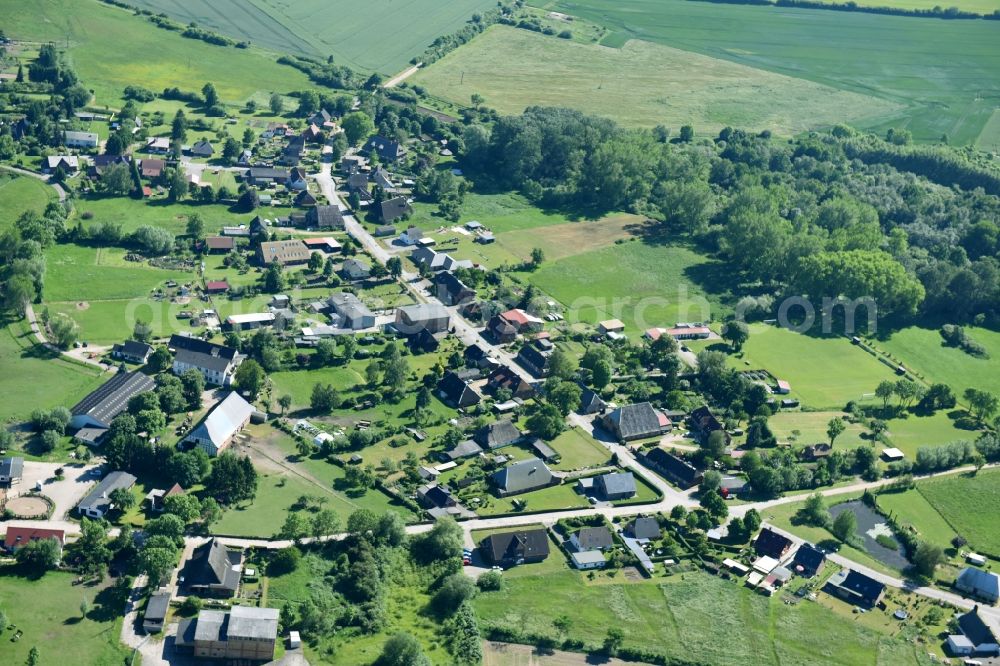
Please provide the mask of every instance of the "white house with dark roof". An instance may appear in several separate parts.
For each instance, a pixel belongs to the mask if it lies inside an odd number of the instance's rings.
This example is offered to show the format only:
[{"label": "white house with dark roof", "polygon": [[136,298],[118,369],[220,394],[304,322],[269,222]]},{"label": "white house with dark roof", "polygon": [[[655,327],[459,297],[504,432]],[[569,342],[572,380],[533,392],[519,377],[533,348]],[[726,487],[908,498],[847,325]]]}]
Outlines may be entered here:
[{"label": "white house with dark roof", "polygon": [[187,370],[192,368],[200,371],[207,383],[222,386],[227,386],[231,383],[232,377],[242,358],[235,349],[212,343],[194,337],[175,334],[171,336],[168,347],[176,353],[172,369],[175,375],[180,375]]},{"label": "white house with dark roof", "polygon": [[126,410],[129,400],[137,394],[153,390],[156,382],[150,377],[138,371],[132,372],[120,372],[84,398],[71,409],[70,428],[79,429],[86,427],[108,428],[115,417]]},{"label": "white house with dark roof", "polygon": [[81,131],[64,131],[64,143],[67,147],[82,148],[96,148],[99,144],[99,137],[97,133]]},{"label": "white house with dark roof", "polygon": [[20,481],[23,475],[24,457],[6,457],[0,460],[0,484],[5,485],[11,485]]},{"label": "white house with dark roof", "polygon": [[192,430],[185,440],[194,444],[205,451],[209,456],[216,456],[229,446],[235,436],[247,425],[253,412],[254,408],[236,392],[231,392],[228,396],[215,406],[202,423]]},{"label": "white house with dark roof", "polygon": [[110,497],[114,491],[120,489],[131,489],[137,481],[136,477],[131,474],[120,471],[114,471],[101,480],[76,507],[78,514],[92,518],[102,518],[115,507]]}]

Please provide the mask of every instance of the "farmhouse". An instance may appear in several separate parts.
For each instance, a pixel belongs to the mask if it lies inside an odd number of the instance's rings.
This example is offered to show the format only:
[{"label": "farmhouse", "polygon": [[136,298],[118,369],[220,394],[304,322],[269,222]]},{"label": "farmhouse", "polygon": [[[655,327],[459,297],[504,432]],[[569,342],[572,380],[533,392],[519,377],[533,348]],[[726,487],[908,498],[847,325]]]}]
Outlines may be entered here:
[{"label": "farmhouse", "polygon": [[97,484],[79,503],[76,508],[79,514],[92,518],[103,518],[107,512],[113,509],[114,505],[110,498],[114,491],[120,489],[131,489],[137,481],[136,477],[128,473],[120,471],[113,471]]},{"label": "farmhouse", "polygon": [[143,618],[143,629],[148,633],[157,633],[162,631],[163,627],[170,605],[171,594],[167,591],[154,593],[148,600]]},{"label": "farmhouse", "polygon": [[202,596],[228,598],[233,596],[238,589],[241,578],[243,556],[241,552],[236,550],[231,551],[218,539],[213,539],[195,548],[190,559],[186,562],[180,574],[179,584],[191,593]]},{"label": "farmhouse", "polygon": [[486,449],[494,450],[508,446],[517,443],[523,436],[520,430],[509,419],[505,419],[484,426],[476,431],[474,435],[474,440],[480,445]]},{"label": "farmhouse", "polygon": [[824,586],[824,590],[850,603],[866,608],[874,607],[880,603],[885,593],[885,585],[878,581],[858,572],[845,569],[833,574]]},{"label": "farmhouse", "polygon": [[329,305],[339,317],[338,325],[342,328],[357,330],[372,328],[375,324],[375,316],[368,308],[355,294],[348,292],[338,292],[331,294],[327,301]]},{"label": "farmhouse", "polygon": [[24,457],[6,457],[0,460],[0,484],[11,485],[18,482],[22,479],[23,475]]},{"label": "farmhouse", "polygon": [[412,214],[412,208],[407,200],[405,196],[398,196],[390,199],[384,200],[380,203],[380,218],[383,223],[389,224],[394,222],[399,219],[407,217]]},{"label": "farmhouse", "polygon": [[1000,598],[1000,575],[971,567],[962,570],[955,581],[955,588],[961,592],[970,596],[980,599],[994,605]]},{"label": "farmhouse", "polygon": [[691,412],[689,418],[692,428],[702,440],[706,440],[711,433],[717,431],[723,431],[728,445],[730,438],[723,425],[712,413],[710,409],[706,406],[701,406]]},{"label": "farmhouse", "polygon": [[231,392],[228,396],[215,406],[201,424],[191,431],[185,440],[197,446],[203,450],[210,456],[216,456],[229,446],[233,439],[248,423],[254,408],[248,403],[236,392]]},{"label": "farmhouse", "polygon": [[137,394],[153,390],[156,384],[152,378],[138,371],[120,372],[87,396],[71,409],[70,427],[76,429],[88,427],[108,428],[114,418],[125,410],[130,399]]},{"label": "farmhouse", "polygon": [[182,620],[178,627],[175,646],[184,649],[190,649],[196,658],[219,659],[231,663],[257,663],[271,661],[274,657],[279,619],[279,609],[234,605],[229,611],[211,610],[202,610],[196,618]]},{"label": "farmhouse", "polygon": [[699,470],[685,460],[659,447],[655,447],[638,456],[639,460],[645,465],[676,484],[683,489],[691,488],[701,482],[703,475]]},{"label": "farmhouse", "polygon": [[452,406],[458,408],[469,407],[479,403],[482,399],[478,392],[466,381],[461,378],[456,372],[448,371],[437,384],[437,391],[442,400]]},{"label": "farmhouse", "polygon": [[457,503],[449,488],[435,483],[429,483],[417,489],[416,494],[417,501],[425,508],[430,509],[438,509],[455,507]]},{"label": "farmhouse", "polygon": [[1000,628],[990,617],[980,613],[979,607],[977,606],[958,617],[958,626],[962,633],[948,636],[947,644],[951,653],[961,656],[973,655],[992,656],[1000,655]]},{"label": "farmhouse", "polygon": [[663,431],[659,415],[649,402],[621,406],[608,414],[603,419],[604,426],[616,436],[622,442],[659,436]]},{"label": "farmhouse", "polygon": [[766,527],[762,529],[754,543],[754,550],[758,555],[771,557],[780,562],[787,554],[792,547],[792,542],[787,538]]},{"label": "farmhouse", "polygon": [[338,206],[334,205],[321,205],[309,210],[306,214],[306,222],[307,226],[322,229],[343,229],[345,224],[343,215]]},{"label": "farmhouse", "polygon": [[423,330],[434,333],[447,331],[450,325],[450,314],[442,305],[430,303],[419,303],[398,308],[396,312],[395,325],[396,329],[404,335],[411,335]]},{"label": "farmhouse", "polygon": [[146,363],[154,348],[147,344],[133,340],[129,340],[120,344],[115,344],[112,348],[112,356],[115,358],[138,364]]},{"label": "farmhouse", "polygon": [[530,384],[520,375],[512,369],[506,366],[500,365],[495,368],[488,376],[487,381],[487,387],[490,391],[495,392],[501,389],[505,389],[511,391],[511,397],[521,399],[526,399],[530,397],[534,394],[534,390]]},{"label": "farmhouse", "polygon": [[501,497],[506,497],[531,491],[558,484],[559,479],[553,476],[551,472],[544,462],[536,458],[531,458],[522,461],[516,462],[494,473],[492,479]]},{"label": "farmhouse", "polygon": [[262,265],[276,263],[284,266],[308,263],[311,253],[300,239],[289,239],[285,240],[262,242],[258,250],[258,259]]},{"label": "farmhouse", "polygon": [[170,349],[175,351],[175,357],[172,368],[173,373],[180,376],[184,371],[193,368],[201,372],[207,383],[222,386],[228,385],[232,381],[232,376],[242,359],[236,350],[209,342],[190,336],[175,334],[170,337],[168,345]]},{"label": "farmhouse", "polygon": [[205,245],[209,253],[227,253],[236,248],[235,238],[230,236],[211,236],[205,239]]},{"label": "farmhouse", "polygon": [[435,285],[437,297],[446,305],[460,305],[469,302],[475,298],[476,292],[464,283],[452,273],[443,272],[436,275],[433,281]]},{"label": "farmhouse", "polygon": [[388,139],[377,134],[367,141],[364,145],[361,152],[367,155],[376,154],[382,163],[393,163],[405,154],[405,148],[397,141]]},{"label": "farmhouse", "polygon": [[8,525],[4,541],[4,547],[8,553],[12,553],[21,547],[31,542],[43,539],[55,539],[61,548],[65,545],[65,531],[61,529],[27,526],[25,525]]},{"label": "farmhouse", "polygon": [[99,137],[97,133],[78,131],[64,131],[64,145],[73,148],[96,148],[99,144]]},{"label": "farmhouse", "polygon": [[165,160],[148,158],[141,160],[140,165],[141,177],[149,179],[155,179],[161,176],[165,168]]},{"label": "farmhouse", "polygon": [[45,171],[50,173],[61,167],[66,173],[76,173],[80,167],[80,159],[74,155],[57,155],[55,156],[47,156],[45,164]]},{"label": "farmhouse", "polygon": [[549,556],[549,546],[548,537],[545,529],[539,529],[523,530],[495,534],[488,536],[480,542],[479,548],[487,562],[504,568],[521,564],[542,562]]}]

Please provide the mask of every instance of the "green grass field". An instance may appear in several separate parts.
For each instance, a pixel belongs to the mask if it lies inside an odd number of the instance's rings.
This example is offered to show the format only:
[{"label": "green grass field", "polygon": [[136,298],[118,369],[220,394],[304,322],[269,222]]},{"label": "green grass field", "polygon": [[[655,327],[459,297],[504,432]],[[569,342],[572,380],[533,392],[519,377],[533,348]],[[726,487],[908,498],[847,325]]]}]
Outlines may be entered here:
[{"label": "green grass field", "polygon": [[637,333],[654,326],[671,326],[678,321],[704,320],[722,317],[722,312],[715,295],[708,292],[709,275],[715,270],[715,264],[696,252],[685,247],[656,245],[634,241],[619,244],[545,263],[530,278],[538,287],[568,308],[567,320],[591,323],[613,317],[621,318],[630,333]]},{"label": "green grass field", "polygon": [[995,110],[985,124],[974,144],[978,150],[996,152],[1000,149],[1000,110]]},{"label": "green grass field", "polygon": [[0,412],[0,423],[27,417],[34,408],[46,409],[61,405],[70,408],[89,392],[102,383],[99,369],[56,358],[52,353],[37,345],[25,322],[16,322],[0,328],[0,391],[5,397]]},{"label": "green grass field", "polygon": [[925,664],[913,645],[905,645],[833,613],[818,604],[803,603],[791,606],[753,593],[733,583],[699,573],[630,584],[608,583],[589,584],[583,575],[574,571],[535,576],[509,577],[505,591],[480,594],[474,601],[483,623],[557,636],[551,621],[565,613],[573,621],[568,636],[598,645],[611,627],[620,627],[625,633],[624,644],[661,652],[671,657],[689,659],[696,654],[700,664],[795,664],[799,665],[858,664]]},{"label": "green grass field", "polygon": [[244,39],[276,51],[285,51],[314,57],[332,55],[336,61],[359,69],[394,74],[408,67],[410,59],[419,55],[438,36],[456,31],[475,13],[496,6],[491,0],[439,0],[430,4],[419,0],[370,0],[360,3],[343,0],[305,0],[295,3],[272,0],[139,0],[135,3],[145,8],[165,13],[186,24],[192,21],[238,39]]},{"label": "green grass field", "polygon": [[45,299],[52,302],[126,299],[146,297],[155,288],[172,279],[182,283],[191,281],[196,277],[193,272],[165,270],[151,267],[146,264],[124,261],[125,250],[113,248],[96,248],[67,244],[60,244],[48,250],[45,289]]},{"label": "green grass field", "polygon": [[980,471],[973,478],[966,475],[954,475],[922,482],[917,485],[919,492],[956,532],[968,540],[970,548],[982,551],[995,558],[1000,556],[1000,530],[996,529],[1000,521],[1000,470]]},{"label": "green grass field", "polygon": [[[496,26],[413,77],[413,81],[427,87],[432,93],[464,105],[474,92],[485,96],[486,104],[504,113],[519,113],[531,105],[565,106],[608,117],[630,126],[679,125],[690,124],[705,131],[715,132],[727,125],[788,135],[841,122],[858,122],[892,113],[901,108],[892,102],[706,56],[647,41],[629,41],[620,49],[577,43],[511,27]],[[505,53],[502,63],[496,61],[499,52]]]},{"label": "green grass field", "polygon": [[850,343],[848,339],[840,337],[818,338],[763,324],[752,324],[750,338],[744,347],[744,357],[736,366],[751,369],[766,369],[777,378],[790,382],[792,393],[800,398],[804,405],[818,409],[841,409],[849,400],[861,400],[863,395],[871,393],[882,379],[890,379],[895,376],[890,369]]},{"label": "green grass field", "polygon": [[608,450],[581,429],[575,427],[565,431],[548,444],[561,456],[559,463],[552,466],[555,470],[572,470],[602,465],[608,463],[611,456]]},{"label": "green grass field", "polygon": [[19,176],[0,169],[0,232],[11,225],[27,210],[33,210],[40,213],[44,210],[48,202],[55,199],[55,191],[39,179],[25,176]]},{"label": "green grass field", "polygon": [[[942,5],[934,0],[861,0],[854,3],[859,6],[870,7],[885,7],[907,9],[932,9],[936,7],[956,7],[961,10],[986,15],[991,14],[1000,8],[1000,3],[995,0],[957,0],[947,5]],[[839,0],[827,0],[828,4],[847,4]]]},{"label": "green grass field", "polygon": [[987,348],[991,358],[983,359],[972,356],[957,348],[945,346],[937,329],[910,327],[894,333],[886,340],[875,341],[875,346],[889,353],[930,382],[944,382],[951,386],[961,401],[961,393],[967,388],[973,387],[996,392],[1000,391],[1000,332],[978,327],[967,327],[966,331],[975,340]]},{"label": "green grass field", "polygon": [[[794,446],[799,447],[828,441],[827,425],[831,419],[843,417],[843,412],[829,411],[811,412],[779,411],[768,419],[768,423],[780,443],[789,442]],[[835,447],[839,449],[853,448],[866,443],[861,437],[865,430],[860,424],[845,422],[846,429],[835,441]]]},{"label": "green grass field", "polygon": [[914,527],[917,531],[921,539],[926,540],[946,548],[950,546],[951,539],[956,536],[956,532],[933,506],[928,501],[921,492],[916,489],[912,489],[897,493],[882,493],[878,495],[877,503],[880,508],[898,520]]},{"label": "green grass field", "polygon": [[207,235],[218,234],[223,226],[230,225],[248,224],[254,215],[232,215],[224,205],[203,205],[191,203],[173,203],[168,205],[165,200],[138,200],[125,197],[94,197],[82,196],[75,203],[78,213],[92,213],[92,219],[82,221],[86,227],[105,222],[120,225],[125,233],[133,232],[138,226],[149,225],[163,228],[176,235],[185,235],[188,216],[196,213],[202,217]]},{"label": "green grass field", "polygon": [[[0,637],[0,663],[9,665],[24,664],[32,647],[38,647],[40,664],[64,664],[68,666],[118,666],[127,661],[131,651],[119,645],[123,599],[112,592],[110,579],[96,586],[75,586],[71,584],[76,575],[69,572],[51,571],[36,579],[23,577],[14,567],[0,567],[0,607],[5,611],[8,623],[25,633],[17,642],[11,640],[14,630],[6,629]],[[86,617],[82,618],[78,609],[83,598],[92,606]]]},{"label": "green grass field", "polygon": [[277,64],[275,55],[255,49],[225,48],[190,39],[160,28],[121,9],[90,0],[38,0],[29,4],[13,0],[0,0],[0,15],[4,16],[4,28],[8,37],[21,40],[56,41],[65,45],[68,39],[71,58],[84,85],[95,92],[96,104],[116,106],[121,102],[122,89],[129,84],[140,85],[157,92],[174,85],[186,90],[200,90],[205,82],[213,81],[222,101],[241,104],[258,91],[290,91],[303,89],[309,86],[306,76],[292,68]]},{"label": "green grass field", "polygon": [[989,21],[948,21],[847,12],[721,4],[675,0],[634,0],[624,4],[615,0],[559,0],[546,6],[607,26],[615,32],[601,43],[620,47],[628,38],[641,39],[831,86],[907,105],[911,108],[872,126],[880,130],[892,126],[906,126],[918,141],[937,141],[945,133],[953,144],[972,144],[996,108],[996,97],[1000,87],[1000,52],[996,48],[996,26]]}]

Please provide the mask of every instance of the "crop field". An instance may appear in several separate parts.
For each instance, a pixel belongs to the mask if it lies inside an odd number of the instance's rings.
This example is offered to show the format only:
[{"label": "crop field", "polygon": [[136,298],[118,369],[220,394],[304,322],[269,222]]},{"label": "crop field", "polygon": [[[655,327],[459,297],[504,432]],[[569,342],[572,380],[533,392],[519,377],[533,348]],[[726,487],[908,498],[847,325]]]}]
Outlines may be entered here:
[{"label": "crop field", "polygon": [[0,169],[0,231],[4,230],[11,225],[27,210],[33,210],[40,213],[44,210],[49,201],[55,199],[55,191],[39,179],[23,176],[17,176]]},{"label": "crop field", "polygon": [[[1000,3],[996,0],[956,0],[946,5],[942,5],[935,0],[858,0],[854,4],[865,7],[886,7],[904,9],[932,9],[936,7],[956,7],[963,11],[971,12],[986,15],[1000,9]],[[836,5],[847,3],[841,0],[827,0],[827,4]]]},{"label": "crop field", "polygon": [[914,527],[922,539],[947,548],[951,540],[956,534],[954,530],[934,507],[927,500],[921,492],[916,489],[911,489],[903,492],[885,493],[879,494],[877,498],[878,505],[883,511],[888,512],[896,519]]},{"label": "crop field", "polygon": [[[576,43],[512,27],[496,26],[413,77],[412,81],[426,86],[433,93],[458,103],[467,103],[472,93],[484,95],[486,104],[504,113],[519,113],[530,105],[566,106],[615,119],[626,126],[693,125],[697,129],[715,132],[728,125],[788,135],[841,122],[858,122],[892,113],[901,108],[893,102],[735,63],[647,41],[630,40],[620,49]],[[501,66],[497,65],[496,53],[506,53]]]},{"label": "crop field", "polygon": [[302,0],[298,2],[282,0],[137,0],[136,5],[166,14],[186,24],[192,21],[240,40],[246,40],[276,51],[289,51],[301,55],[325,57],[332,54],[336,62],[364,70],[394,74],[406,68],[411,58],[419,55],[438,36],[456,31],[477,12],[493,8],[496,3],[491,0],[439,0],[430,3],[422,0],[369,0],[360,3],[349,0]]},{"label": "crop field", "polygon": [[568,636],[591,644],[600,642],[610,626],[620,627],[625,633],[625,645],[654,650],[675,658],[691,658],[691,646],[697,646],[697,658],[705,664],[860,664],[922,664],[924,658],[911,646],[904,645],[815,604],[805,603],[789,606],[779,601],[756,595],[734,583],[697,573],[655,582],[588,585],[583,576],[575,571],[537,576],[510,577],[504,591],[481,594],[473,601],[484,624],[558,635],[551,622],[565,613],[573,620]]},{"label": "crop field", "polygon": [[919,483],[917,487],[920,493],[941,515],[954,531],[967,539],[972,549],[986,553],[995,558],[1000,556],[1000,531],[997,527],[1000,522],[1000,470],[979,471],[973,478],[967,475],[954,475]]},{"label": "crop field", "polygon": [[55,41],[64,46],[68,42],[71,59],[84,85],[95,92],[97,105],[119,105],[123,86],[130,84],[139,85],[158,92],[167,87],[176,86],[186,90],[199,90],[205,82],[213,82],[223,102],[241,103],[259,91],[287,92],[306,88],[309,84],[305,75],[290,67],[277,64],[273,54],[254,49],[225,48],[182,37],[177,33],[162,29],[121,9],[91,0],[37,0],[27,3],[16,0],[0,0],[0,16],[4,16],[4,28],[8,37],[21,40]]},{"label": "crop field", "polygon": [[1000,51],[996,50],[997,30],[992,21],[923,19],[848,12],[720,4],[679,0],[634,0],[626,4],[612,0],[560,0],[545,6],[604,25],[615,31],[601,42],[610,46],[621,46],[629,39],[641,39],[896,102],[910,107],[877,123],[861,126],[879,129],[905,125],[919,141],[938,141],[945,133],[953,144],[972,144],[994,111],[1000,92]]},{"label": "crop field", "polygon": [[37,345],[25,322],[8,323],[0,329],[0,392],[6,397],[0,409],[0,422],[6,422],[12,419],[25,417],[35,408],[50,408],[61,405],[71,407],[82,397],[102,383],[99,369],[56,358],[52,353]]},{"label": "crop field", "polygon": [[1000,151],[1000,109],[997,109],[989,118],[975,142],[975,147],[980,150],[994,152]]},{"label": "crop field", "polygon": [[722,314],[716,295],[709,293],[707,284],[716,264],[692,250],[679,246],[655,245],[635,240],[545,263],[532,276],[532,282],[568,308],[567,321],[591,323],[613,317],[621,319],[629,332],[636,333],[654,326],[669,326],[678,321],[706,320],[713,316],[718,319]]},{"label": "crop field", "polygon": [[910,327],[894,333],[886,340],[874,341],[876,347],[886,351],[931,382],[943,382],[951,386],[961,401],[961,394],[966,388],[974,387],[995,392],[1000,391],[1000,332],[978,327],[966,327],[967,334],[985,347],[990,355],[989,359],[977,358],[957,348],[945,346],[937,329]]}]

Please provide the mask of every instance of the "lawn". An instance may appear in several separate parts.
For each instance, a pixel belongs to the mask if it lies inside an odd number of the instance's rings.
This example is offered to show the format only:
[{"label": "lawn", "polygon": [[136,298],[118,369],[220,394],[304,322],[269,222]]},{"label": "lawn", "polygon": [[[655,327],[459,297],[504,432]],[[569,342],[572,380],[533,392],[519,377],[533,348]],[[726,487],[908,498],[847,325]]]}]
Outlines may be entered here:
[{"label": "lawn", "polygon": [[951,386],[959,399],[966,388],[973,387],[1000,393],[1000,332],[978,327],[966,327],[967,334],[987,349],[990,354],[990,359],[983,359],[972,356],[957,348],[945,346],[938,329],[910,327],[893,333],[887,340],[873,341],[876,347],[887,352],[930,382],[943,382]]},{"label": "lawn", "polygon": [[777,378],[788,381],[795,396],[799,397],[806,406],[817,409],[840,409],[850,400],[860,401],[868,394],[872,394],[881,380],[895,378],[893,371],[842,337],[819,338],[764,324],[751,324],[750,337],[744,348],[742,360],[737,366],[748,369],[765,369]]},{"label": "lawn", "polygon": [[589,467],[601,466],[608,463],[611,457],[610,452],[605,447],[590,436],[579,427],[575,427],[566,430],[548,444],[561,456],[559,464],[553,465],[553,469],[562,470],[574,470]]},{"label": "lawn", "polygon": [[58,358],[52,353],[37,345],[25,322],[15,322],[0,328],[0,392],[5,398],[0,409],[0,423],[25,418],[36,408],[46,409],[61,405],[71,407],[92,390],[102,383],[98,369]]},{"label": "lawn", "polygon": [[[661,124],[676,128],[687,123],[714,133],[726,125],[787,135],[840,122],[863,121],[897,112],[899,104],[865,94],[860,94],[647,41],[630,40],[620,49],[577,43],[512,27],[494,26],[467,45],[456,50],[413,77],[413,82],[424,86],[434,94],[464,105],[474,92],[485,96],[486,104],[506,114],[516,114],[533,105],[563,106],[613,118],[625,125],[650,127]],[[496,53],[505,53],[501,67],[497,65]]]},{"label": "lawn", "polygon": [[943,134],[954,144],[972,144],[993,112],[1000,85],[1000,52],[995,48],[997,28],[988,21],[948,21],[847,12],[664,0],[633,0],[626,4],[612,0],[560,0],[549,7],[607,26],[615,32],[601,43],[620,47],[629,39],[641,39],[862,94],[875,96],[910,107],[874,125],[876,129],[905,125],[918,141],[939,141]]},{"label": "lawn", "polygon": [[313,386],[317,383],[331,384],[341,392],[365,383],[363,373],[368,361],[354,361],[348,366],[337,366],[308,370],[281,371],[270,375],[273,386],[273,395],[278,396],[286,394],[291,395],[293,400],[292,409],[308,409]]},{"label": "lawn", "polygon": [[922,539],[946,548],[950,546],[951,539],[956,536],[955,532],[936,509],[932,506],[920,491],[916,489],[912,489],[902,492],[884,492],[877,495],[877,504],[883,511],[888,513],[897,520],[914,527]]},{"label": "lawn", "polygon": [[564,483],[559,485],[551,486],[543,489],[506,498],[494,498],[486,506],[478,508],[476,512],[481,516],[515,513],[517,510],[514,505],[514,501],[526,504],[525,508],[531,512],[583,508],[589,506],[586,498],[576,492],[574,483]]},{"label": "lawn", "polygon": [[[567,636],[597,646],[612,625],[625,631],[625,645],[659,652],[676,659],[690,659],[694,648],[700,663],[711,664],[886,664],[924,664],[911,646],[896,647],[896,642],[816,604],[805,603],[790,605],[755,594],[733,583],[699,573],[653,582],[589,585],[583,575],[574,571],[536,576],[510,577],[504,591],[480,594],[474,602],[483,624],[557,636],[552,620],[566,613],[572,622]],[[879,658],[886,644],[891,644],[892,660]]]},{"label": "lawn", "polygon": [[192,21],[241,40],[245,39],[276,51],[286,51],[314,57],[332,55],[335,62],[364,70],[394,74],[408,67],[410,59],[419,55],[438,36],[456,31],[475,13],[495,7],[493,0],[440,0],[430,3],[420,0],[370,0],[360,3],[349,0],[303,0],[294,4],[277,0],[137,0],[136,4],[156,12],[163,12],[186,24]]},{"label": "lawn", "polygon": [[[0,569],[0,607],[5,611],[8,622],[25,633],[17,642],[12,641],[13,630],[6,630],[0,638],[0,664],[25,664],[31,647],[38,647],[40,664],[63,664],[67,666],[118,666],[127,661],[131,651],[120,645],[121,615],[124,599],[114,591],[109,580],[96,586],[75,586],[71,584],[76,574],[51,570],[38,579],[23,577],[16,568],[8,566]],[[92,608],[83,619],[78,608],[84,598]]]},{"label": "lawn", "polygon": [[248,224],[254,215],[237,215],[229,212],[227,206],[215,204],[179,203],[169,203],[164,199],[138,200],[127,197],[98,197],[83,195],[75,203],[76,209],[81,213],[91,213],[93,218],[82,222],[87,227],[104,222],[120,225],[124,233],[130,233],[140,226],[147,225],[161,227],[176,235],[185,235],[188,217],[196,213],[202,217],[207,235],[218,234],[223,226],[230,225]]},{"label": "lawn", "polygon": [[889,419],[887,436],[891,446],[899,448],[913,460],[919,447],[943,445],[961,439],[972,440],[977,437],[978,433],[957,429],[946,411],[940,411],[930,415],[920,416],[913,414],[906,414],[904,418]]},{"label": "lawn", "polygon": [[39,0],[29,3],[12,0],[0,0],[0,15],[4,16],[4,30],[11,39],[68,42],[73,63],[84,85],[95,92],[96,104],[116,106],[121,103],[122,89],[129,84],[140,85],[156,92],[175,86],[188,90],[200,90],[204,82],[213,82],[223,102],[241,104],[258,90],[287,92],[306,88],[310,85],[304,74],[290,67],[277,64],[275,55],[255,48],[243,49],[215,46],[159,28],[127,11],[92,0]]},{"label": "lawn", "polygon": [[[780,443],[789,443],[797,447],[824,442],[828,442],[827,425],[831,419],[843,417],[844,413],[837,411],[804,412],[790,411],[779,411],[768,419],[768,423]],[[853,448],[866,442],[860,436],[866,431],[861,425],[845,421],[846,430],[834,441],[837,449]]]},{"label": "lawn", "polygon": [[192,272],[158,269],[143,263],[123,261],[125,250],[117,248],[97,248],[68,244],[58,244],[46,252],[47,266],[44,297],[47,302],[84,302],[92,300],[113,300],[145,297],[168,280],[184,283],[192,281],[196,275]]},{"label": "lawn", "polygon": [[55,199],[55,191],[43,182],[35,178],[24,176],[18,176],[0,169],[0,231],[4,230],[11,225],[26,211],[31,210],[41,213],[45,208],[48,202]]},{"label": "lawn", "polygon": [[635,240],[545,263],[530,277],[533,283],[568,308],[567,319],[570,323],[578,321],[590,323],[614,317],[625,322],[627,331],[634,334],[654,326],[671,326],[678,321],[709,320],[723,315],[716,295],[707,293],[718,265],[696,252],[683,246],[657,245]]},{"label": "lawn", "polygon": [[151,325],[154,337],[165,337],[180,330],[191,330],[186,321],[176,319],[177,312],[191,306],[181,306],[163,301],[157,301],[147,298],[117,300],[91,301],[82,306],[72,302],[49,303],[47,306],[52,314],[58,313],[67,315],[80,326],[79,339],[86,341],[90,344],[107,345],[120,342],[131,336],[136,320],[143,320]]},{"label": "lawn", "polygon": [[1000,558],[1000,530],[996,529],[1000,521],[1000,470],[980,471],[973,478],[966,475],[954,475],[922,482],[917,485],[919,492],[956,532],[967,539],[971,548],[988,554],[994,558]]}]

